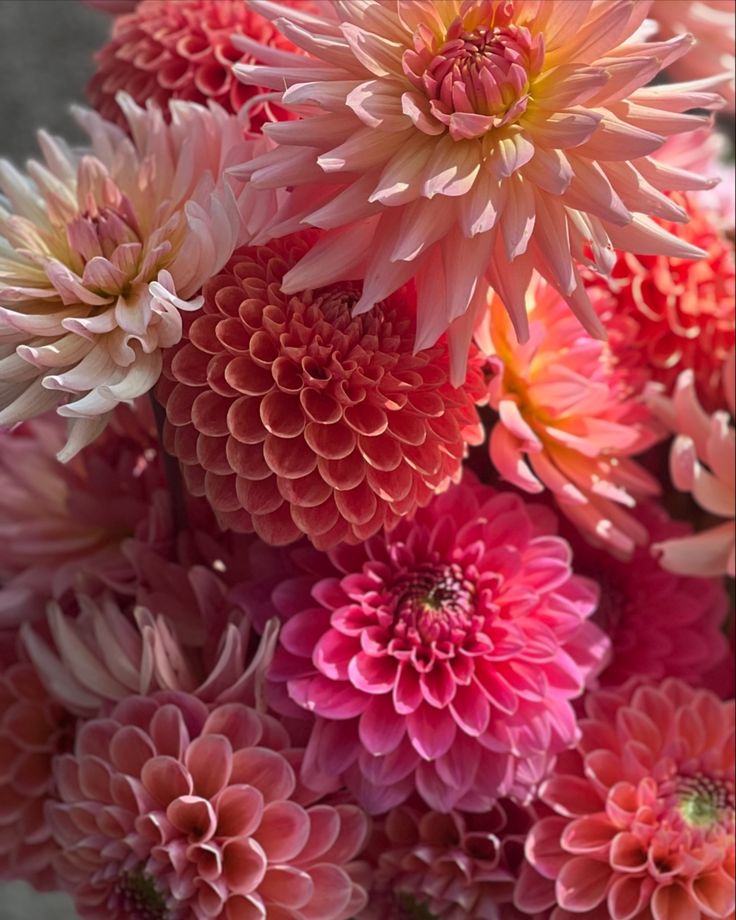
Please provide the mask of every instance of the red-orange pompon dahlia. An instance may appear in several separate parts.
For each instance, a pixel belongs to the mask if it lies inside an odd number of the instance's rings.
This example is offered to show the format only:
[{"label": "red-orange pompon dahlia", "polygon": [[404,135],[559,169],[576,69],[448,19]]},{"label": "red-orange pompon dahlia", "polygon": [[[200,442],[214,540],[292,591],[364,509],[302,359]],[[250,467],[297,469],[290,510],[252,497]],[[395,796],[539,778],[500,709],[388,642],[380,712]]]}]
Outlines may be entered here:
[{"label": "red-orange pompon dahlia", "polygon": [[351,312],[361,295],[361,285],[349,282],[287,296],[281,288],[283,276],[314,244],[320,235],[312,230],[261,246],[239,249],[223,271],[204,286],[204,309],[187,320],[181,343],[169,351],[157,394],[167,411],[166,446],[180,459],[188,488],[196,495],[206,495],[224,527],[255,532],[270,544],[286,544],[305,534],[322,550],[343,541],[357,543],[413,513],[459,477],[467,443],[480,443],[483,434],[474,406],[483,393],[479,359],[471,356],[466,383],[458,389],[449,384],[449,351],[444,337],[432,347],[414,353],[416,297],[413,285],[406,285],[358,317]]}]

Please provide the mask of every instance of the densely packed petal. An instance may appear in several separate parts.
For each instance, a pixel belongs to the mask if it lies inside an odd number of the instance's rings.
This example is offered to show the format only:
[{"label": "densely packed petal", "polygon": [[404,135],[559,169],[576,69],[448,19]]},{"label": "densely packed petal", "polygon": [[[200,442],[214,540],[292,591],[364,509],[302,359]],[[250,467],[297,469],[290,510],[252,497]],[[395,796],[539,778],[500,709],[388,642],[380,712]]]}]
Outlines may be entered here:
[{"label": "densely packed petal", "polygon": [[624,558],[649,539],[645,528],[632,512],[638,500],[656,495],[660,488],[656,480],[631,458],[655,442],[659,432],[643,402],[633,394],[625,375],[616,367],[609,345],[591,337],[578,326],[556,291],[548,284],[538,283],[529,288],[530,339],[518,347],[509,319],[497,298],[491,303],[484,337],[495,373],[490,382],[490,404],[500,415],[490,435],[490,458],[501,477],[527,492],[538,493],[548,489],[563,512],[590,539]]},{"label": "densely packed petal", "polygon": [[[262,621],[276,612],[284,622],[269,675],[274,706],[293,716],[315,716],[304,765],[304,777],[345,774],[349,789],[370,812],[380,813],[407,799],[415,789],[434,810],[464,809],[484,812],[496,798],[510,794],[525,800],[543,776],[554,753],[572,745],[578,735],[571,701],[595,678],[609,645],[601,630],[588,621],[599,599],[595,584],[572,574],[570,546],[554,534],[554,515],[548,509],[526,506],[519,496],[466,482],[441,495],[409,521],[356,547],[339,546],[325,555],[298,549],[291,554],[291,571],[280,579],[268,602],[251,605],[255,618]],[[243,597],[254,597],[246,583]]]},{"label": "densely packed petal", "polygon": [[659,686],[637,686],[636,680],[617,691],[600,692],[586,700],[587,719],[581,722],[582,737],[578,751],[561,759],[554,774],[542,789],[542,798],[557,814],[542,819],[532,830],[525,849],[534,870],[523,871],[517,891],[516,903],[525,911],[553,908],[552,917],[575,917],[584,920],[640,918],[644,920],[701,920],[734,916],[734,788],[733,701],[726,704],[707,691],[698,691],[681,682],[670,678]]},{"label": "densely packed petal", "polygon": [[231,920],[235,918],[292,918],[296,920],[347,920],[365,905],[365,893],[346,871],[365,841],[368,826],[365,814],[353,805],[302,805],[292,762],[297,755],[284,728],[271,718],[241,704],[227,704],[209,711],[196,698],[182,694],[160,694],[149,697],[130,697],[116,706],[108,717],[87,722],[78,732],[73,753],[57,759],[56,770],[59,801],[48,806],[48,818],[60,849],[54,862],[59,876],[73,894],[81,917],[105,920],[130,920],[131,916],[171,920]]},{"label": "densely packed petal", "polygon": [[226,263],[243,233],[236,200],[247,193],[239,182],[226,176],[227,167],[254,149],[255,141],[242,141],[242,121],[218,108],[182,102],[172,103],[172,124],[166,125],[160,109],[141,109],[127,97],[120,97],[132,138],[93,112],[79,109],[77,118],[90,137],[90,147],[80,152],[41,132],[38,138],[46,163],[29,162],[27,177],[7,163],[0,164],[0,187],[11,207],[0,206],[0,425],[9,426],[54,408],[71,422],[71,436],[63,455],[66,459],[96,436],[117,404],[144,394],[154,385],[161,371],[161,348],[176,344],[181,334],[181,312],[199,309],[201,285]]},{"label": "densely packed petal", "polygon": [[473,404],[485,395],[478,360],[472,360],[464,387],[450,385],[448,348],[444,340],[415,353],[414,288],[409,284],[357,318],[350,310],[360,296],[361,286],[349,282],[287,296],[281,287],[284,275],[305,252],[314,251],[317,236],[310,232],[262,246],[239,249],[223,272],[205,284],[203,310],[186,320],[182,344],[168,351],[163,380],[156,393],[167,409],[166,446],[181,462],[186,484],[193,494],[206,496],[224,526],[254,532],[271,544],[286,544],[305,534],[322,549],[344,541],[355,543],[393,526],[459,478],[467,443],[479,443],[484,436]]},{"label": "densely packed petal", "polygon": [[274,100],[304,116],[298,121],[264,127],[278,147],[244,164],[240,173],[262,188],[293,187],[295,192],[262,234],[262,240],[309,225],[330,231],[324,241],[285,276],[288,293],[358,277],[365,281],[355,312],[365,311],[414,276],[418,286],[418,342],[431,343],[450,325],[456,371],[460,376],[476,311],[482,308],[488,281],[503,298],[522,342],[527,336],[524,293],[534,266],[556,286],[590,333],[603,335],[575,265],[590,259],[602,273],[612,268],[612,249],[693,257],[701,251],[652,223],[651,216],[686,221],[685,212],[662,191],[707,186],[707,181],[667,167],[650,157],[667,137],[705,122],[687,110],[720,105],[715,82],[646,86],[661,69],[690,50],[692,39],[685,34],[667,41],[647,41],[639,31],[651,3],[622,0],[462,0],[322,2],[318,17],[263,0],[251,2],[309,56],[260,48],[265,65],[236,65],[235,72],[244,82],[273,88]]}]

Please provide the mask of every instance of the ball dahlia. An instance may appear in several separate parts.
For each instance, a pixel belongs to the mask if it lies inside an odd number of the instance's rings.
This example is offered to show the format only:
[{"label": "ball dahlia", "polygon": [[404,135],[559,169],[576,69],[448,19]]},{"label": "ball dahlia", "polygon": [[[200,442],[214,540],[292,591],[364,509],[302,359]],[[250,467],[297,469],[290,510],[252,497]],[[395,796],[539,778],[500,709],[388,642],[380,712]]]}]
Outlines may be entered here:
[{"label": "ball dahlia", "polygon": [[241,231],[236,195],[251,195],[225,173],[232,161],[247,155],[257,141],[243,142],[241,121],[218,108],[207,109],[191,103],[173,103],[171,124],[166,126],[160,109],[141,110],[131,99],[120,96],[133,139],[92,111],[79,110],[76,117],[90,137],[90,148],[80,153],[41,132],[39,139],[46,163],[29,162],[27,178],[7,163],[0,164],[0,186],[12,210],[0,209],[0,426],[8,426],[55,408],[72,423],[70,438],[62,457],[66,460],[98,434],[115,405],[148,392],[161,374],[161,348],[175,344],[181,335],[181,312],[199,309],[201,285],[225,264],[238,242]]},{"label": "ball dahlia", "polygon": [[569,544],[553,535],[554,517],[550,511],[526,506],[520,497],[466,482],[435,498],[410,524],[406,522],[355,547],[338,546],[326,555],[293,552],[291,577],[282,578],[260,617],[276,612],[284,621],[270,673],[274,706],[292,715],[311,713],[316,717],[305,756],[304,776],[309,785],[316,785],[311,776],[344,774],[350,789],[367,810],[379,814],[405,800],[416,789],[433,810],[486,810],[496,798],[512,793],[524,799],[543,775],[553,754],[573,744],[577,733],[572,703],[598,671],[609,646],[602,632],[588,621],[599,599],[594,584],[571,574]]},{"label": "ball dahlia", "polygon": [[447,342],[414,352],[414,288],[404,287],[358,317],[350,313],[360,294],[360,285],[345,283],[288,296],[282,289],[283,274],[316,244],[313,231],[266,245],[239,249],[225,270],[205,284],[203,310],[187,320],[181,345],[169,351],[157,395],[166,408],[165,444],[180,459],[188,488],[196,495],[205,495],[226,527],[254,532],[271,544],[286,544],[305,534],[322,549],[344,541],[356,543],[408,516],[459,477],[466,443],[479,443],[483,436],[474,404],[484,392],[479,363],[472,360],[464,387],[450,385]]},{"label": "ball dahlia", "polygon": [[366,311],[414,276],[418,283],[418,342],[431,343],[450,325],[456,370],[461,373],[476,308],[482,308],[486,281],[502,296],[522,341],[528,333],[523,298],[534,266],[548,277],[591,333],[604,335],[574,264],[591,253],[599,271],[610,269],[612,248],[689,257],[699,257],[701,250],[664,232],[649,216],[686,220],[686,214],[661,191],[708,186],[705,180],[676,173],[649,157],[668,136],[701,124],[702,118],[682,113],[691,108],[718,106],[722,97],[693,86],[645,86],[661,69],[688,51],[693,41],[686,34],[666,42],[647,42],[637,34],[651,3],[625,0],[428,0],[424,2],[322,2],[319,17],[262,0],[251,3],[309,56],[262,48],[263,65],[237,64],[234,71],[246,84],[272,87],[274,100],[302,115],[301,120],[263,127],[279,148],[245,163],[240,173],[260,187],[294,186],[295,193],[262,234],[264,239],[310,225],[330,230],[322,243],[285,275],[288,294],[360,276],[365,282],[355,312]]},{"label": "ball dahlia", "polygon": [[86,722],[77,735],[74,753],[57,759],[58,802],[50,804],[47,814],[60,850],[55,862],[59,876],[73,894],[81,917],[130,920],[131,916],[172,920],[232,920],[236,918],[290,918],[294,920],[346,920],[365,905],[365,892],[349,877],[349,863],[362,847],[368,828],[366,815],[353,805],[304,807],[293,800],[297,789],[286,730],[271,718],[237,703],[218,707],[210,713],[200,701],[184,694],[161,694],[150,697],[131,697],[116,706],[108,718]]},{"label": "ball dahlia", "polygon": [[602,692],[587,699],[579,752],[561,759],[554,774],[542,788],[541,797],[557,814],[544,818],[532,829],[526,844],[527,857],[538,874],[529,869],[523,870],[515,900],[521,909],[531,911],[553,907],[552,920],[565,918],[627,920],[701,920],[734,917],[734,702],[724,703],[708,691],[698,691],[673,678],[656,687],[631,683],[617,691]]},{"label": "ball dahlia", "polygon": [[[685,577],[663,570],[649,546],[637,548],[628,562],[621,561],[609,553],[591,546],[570,527],[563,531],[573,548],[576,573],[590,577],[601,585],[600,602],[593,620],[611,639],[611,658],[598,679],[603,686],[618,686],[634,675],[658,682],[669,676],[677,677],[693,685],[708,685],[712,668],[727,664],[728,642],[722,630],[728,614],[728,597],[721,579]],[[689,525],[670,519],[663,509],[652,503],[643,503],[637,507],[637,518],[646,528],[651,543],[689,537],[693,531]]]},{"label": "ball dahlia", "polygon": [[[90,101],[103,117],[128,130],[126,118],[116,99],[118,91],[124,91],[141,105],[152,99],[165,111],[171,99],[187,100],[203,104],[211,99],[230,112],[237,113],[248,101],[264,92],[256,87],[246,87],[235,78],[232,72],[233,62],[254,63],[259,57],[239,50],[237,36],[247,35],[260,45],[294,51],[294,46],[244,0],[142,0],[118,11],[128,13],[115,21],[110,39],[95,55],[96,71],[87,89]],[[288,117],[284,109],[273,107],[267,99],[261,102],[254,99],[248,110],[251,129],[258,129],[263,122]],[[293,0],[287,4],[308,9],[313,5],[306,0]]]},{"label": "ball dahlia", "polygon": [[638,500],[658,493],[659,483],[630,458],[653,444],[658,434],[649,411],[631,391],[626,377],[615,367],[608,344],[591,337],[580,328],[553,287],[542,282],[529,288],[530,340],[518,347],[509,319],[497,298],[491,303],[484,332],[486,349],[492,353],[491,364],[495,372],[489,385],[490,404],[500,415],[490,435],[490,457],[501,477],[527,492],[538,493],[548,489],[559,507],[589,539],[626,558],[637,544],[647,543],[647,530],[630,511]]},{"label": "ball dahlia", "polygon": [[620,252],[608,284],[604,287],[598,278],[590,275],[590,283],[596,288],[598,312],[608,331],[610,349],[614,359],[634,390],[641,392],[649,379],[661,382],[670,395],[680,371],[692,369],[700,399],[709,411],[723,407],[721,382],[724,363],[736,340],[736,267],[732,243],[716,226],[717,217],[691,199],[677,196],[689,216],[689,223],[682,225],[660,221],[671,233],[700,247],[707,255],[697,261],[665,256],[639,256]]},{"label": "ball dahlia", "polygon": [[396,917],[431,917],[442,920],[522,920],[523,915],[513,906],[514,889],[523,858],[524,840],[534,821],[532,810],[502,799],[483,814],[452,813],[442,814],[411,805],[400,806],[381,819],[367,852],[376,859],[369,907],[360,915],[359,920],[392,920]]},{"label": "ball dahlia", "polygon": [[73,734],[74,719],[48,694],[31,664],[16,659],[0,671],[0,878],[7,880],[25,880],[40,890],[50,890],[56,886],[50,864],[57,848],[44,815],[44,803],[53,794],[54,784],[52,765],[54,756],[67,750]]}]

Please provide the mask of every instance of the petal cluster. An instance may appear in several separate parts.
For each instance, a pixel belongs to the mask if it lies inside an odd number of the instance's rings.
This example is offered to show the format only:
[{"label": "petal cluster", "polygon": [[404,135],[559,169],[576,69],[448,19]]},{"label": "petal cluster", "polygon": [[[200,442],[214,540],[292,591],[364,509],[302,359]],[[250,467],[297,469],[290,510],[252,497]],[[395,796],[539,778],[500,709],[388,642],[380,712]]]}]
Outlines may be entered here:
[{"label": "petal cluster", "polygon": [[352,805],[304,807],[294,799],[299,796],[288,735],[273,719],[238,703],[221,706],[210,712],[196,699],[181,693],[127,698],[107,718],[87,721],[77,735],[74,753],[59,758],[55,769],[60,801],[49,806],[48,815],[59,849],[55,864],[60,877],[73,894],[82,917],[128,920],[132,917],[171,918],[178,920],[289,917],[295,920],[347,920],[365,904],[365,894],[345,869],[362,846],[368,830],[366,816]]},{"label": "petal cluster", "polygon": [[707,187],[708,181],[671,169],[650,157],[669,136],[704,123],[702,117],[685,114],[689,108],[718,106],[721,99],[709,83],[646,87],[664,66],[684,55],[693,44],[689,35],[648,43],[638,32],[651,4],[624,0],[544,0],[462,0],[323,2],[319,18],[275,3],[253,1],[253,5],[309,56],[261,48],[263,65],[237,64],[234,71],[247,84],[271,87],[275,101],[303,116],[300,120],[263,128],[279,147],[243,165],[241,173],[262,188],[289,186],[296,191],[266,229],[264,239],[308,225],[330,230],[323,245],[303,259],[284,279],[289,293],[358,276],[366,280],[356,310],[365,310],[415,276],[418,289],[418,341],[430,342],[451,326],[456,370],[461,372],[474,317],[489,282],[503,298],[522,341],[528,335],[523,296],[534,266],[557,287],[589,332],[603,335],[575,265],[590,258],[602,273],[612,268],[612,249],[693,257],[701,251],[656,226],[650,216],[686,221],[686,214],[662,192],[666,189]]},{"label": "petal cluster", "polygon": [[[230,112],[238,112],[252,97],[260,95],[257,87],[246,87],[233,76],[232,67],[235,62],[252,63],[258,59],[238,49],[237,36],[245,35],[265,46],[293,50],[293,45],[247,3],[221,0],[142,0],[110,11],[128,13],[115,21],[110,39],[95,55],[96,71],[88,87],[88,95],[93,106],[103,117],[127,130],[127,120],[116,99],[117,92],[124,91],[142,106],[153,99],[165,112],[171,99],[179,99],[203,104],[211,100]],[[287,117],[284,109],[273,109],[268,102],[256,102],[249,107],[250,127],[257,130],[262,123]],[[291,5],[308,9],[312,5],[304,0],[291,0]]]},{"label": "petal cluster", "polygon": [[470,483],[454,487],[422,510],[411,524],[405,523],[354,548],[340,546],[322,558],[293,553],[292,576],[282,578],[265,610],[275,610],[284,622],[269,678],[274,686],[274,705],[293,715],[316,715],[305,759],[305,777],[345,773],[348,786],[367,809],[378,814],[406,799],[415,789],[434,810],[447,811],[455,807],[484,812],[499,795],[528,796],[547,768],[552,755],[575,742],[576,728],[572,703],[599,670],[608,646],[603,633],[588,620],[598,601],[595,585],[571,574],[569,545],[554,535],[552,513],[526,506],[519,497]]},{"label": "petal cluster", "polygon": [[127,97],[120,97],[132,138],[91,111],[79,110],[76,117],[90,137],[90,147],[80,152],[42,133],[38,137],[46,163],[29,162],[27,177],[6,162],[0,166],[0,186],[11,208],[0,207],[0,425],[8,426],[55,408],[73,423],[65,460],[100,432],[113,407],[145,393],[154,385],[161,371],[161,348],[176,344],[181,334],[181,312],[200,308],[200,286],[226,263],[242,234],[236,199],[243,187],[224,173],[232,161],[247,155],[255,141],[243,142],[241,121],[215,107],[207,109],[192,103],[174,102],[169,126],[158,109],[141,109]]},{"label": "petal cluster", "polygon": [[736,384],[736,353],[732,351],[723,368],[723,401],[730,411],[720,410],[710,415],[701,407],[693,373],[685,370],[678,379],[673,397],[669,400],[660,393],[651,393],[651,405],[675,436],[670,455],[671,480],[677,489],[691,493],[696,503],[716,519],[726,520],[692,536],[666,540],[653,547],[661,553],[661,563],[666,569],[683,574],[701,576],[736,575],[736,432],[734,425],[736,402],[734,391]]},{"label": "petal cluster", "polygon": [[203,309],[187,322],[181,345],[169,351],[158,395],[167,412],[166,445],[181,462],[187,486],[196,495],[205,495],[224,525],[242,531],[254,531],[270,544],[286,544],[305,534],[322,549],[344,541],[356,543],[412,514],[459,476],[467,444],[483,440],[474,402],[484,397],[479,362],[473,359],[463,388],[450,385],[447,342],[414,352],[414,289],[408,285],[365,313],[355,317],[351,310],[360,296],[360,286],[350,282],[288,296],[281,285],[285,272],[316,243],[312,232],[262,246],[238,249],[225,270],[205,284]]},{"label": "petal cluster", "polygon": [[734,916],[734,796],[733,701],[725,703],[706,691],[697,691],[671,678],[657,687],[629,684],[618,691],[602,692],[587,699],[579,752],[562,760],[540,794],[557,814],[542,819],[531,831],[525,850],[540,879],[531,871],[523,872],[517,891],[517,905],[528,911],[554,907],[552,918],[565,917],[658,920],[702,920]]},{"label": "petal cluster", "polygon": [[495,298],[489,309],[486,345],[495,371],[489,387],[490,404],[500,415],[490,435],[490,458],[502,478],[526,491],[537,494],[547,488],[564,514],[591,540],[624,557],[649,539],[645,528],[631,512],[638,500],[658,494],[658,482],[631,458],[653,444],[659,432],[642,400],[633,394],[624,374],[617,369],[608,345],[588,335],[577,326],[559,295],[551,286],[540,282],[529,287],[530,339],[519,347],[502,306]]}]

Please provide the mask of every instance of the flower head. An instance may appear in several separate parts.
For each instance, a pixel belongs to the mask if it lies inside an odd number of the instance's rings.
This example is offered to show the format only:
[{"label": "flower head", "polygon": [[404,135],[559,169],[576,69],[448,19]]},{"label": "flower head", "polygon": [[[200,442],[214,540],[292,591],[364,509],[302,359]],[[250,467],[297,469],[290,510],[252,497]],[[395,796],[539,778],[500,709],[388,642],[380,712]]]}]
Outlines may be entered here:
[{"label": "flower head", "polygon": [[103,427],[111,409],[148,391],[159,378],[162,348],[177,343],[181,333],[181,311],[198,309],[200,286],[226,263],[241,234],[236,198],[243,186],[225,175],[226,166],[251,151],[254,141],[243,142],[241,121],[216,107],[207,109],[191,103],[172,103],[172,124],[166,125],[160,109],[141,109],[127,97],[120,97],[133,139],[91,111],[78,110],[77,118],[90,137],[91,147],[81,154],[41,132],[39,139],[46,163],[29,162],[27,178],[7,163],[0,164],[0,186],[13,210],[0,209],[0,425],[7,426],[55,408],[71,420],[72,429],[64,460],[95,437]]},{"label": "flower head", "polygon": [[[103,117],[128,130],[127,120],[116,99],[118,91],[124,91],[141,105],[152,99],[166,112],[170,99],[180,99],[204,104],[209,100],[215,101],[227,111],[235,113],[252,98],[259,95],[259,88],[245,86],[234,77],[231,66],[237,62],[252,63],[259,58],[238,50],[237,36],[244,35],[265,46],[293,50],[293,45],[247,3],[224,0],[142,0],[115,11],[129,14],[115,20],[110,39],[95,55],[96,71],[87,89],[90,101]],[[267,102],[255,102],[249,109],[250,128],[257,129],[263,122],[289,117],[283,109],[275,109]],[[308,9],[313,5],[306,0],[287,0],[287,5]]]},{"label": "flower head", "polygon": [[650,220],[650,214],[685,221],[685,213],[662,193],[663,188],[708,186],[708,181],[676,174],[649,157],[670,135],[702,123],[702,118],[681,113],[694,106],[717,106],[721,97],[698,86],[645,86],[663,67],[689,50],[693,40],[684,35],[667,42],[646,42],[636,33],[647,14],[650,3],[612,0],[462,0],[322,2],[319,18],[272,3],[254,0],[252,7],[275,20],[279,30],[310,56],[261,49],[263,65],[237,64],[234,71],[246,83],[272,87],[276,101],[304,116],[298,121],[263,128],[279,147],[245,164],[241,172],[260,187],[292,186],[296,192],[264,231],[263,239],[310,225],[331,231],[318,246],[284,277],[287,293],[359,277],[365,281],[355,312],[367,310],[414,276],[417,280],[417,341],[429,344],[451,325],[456,372],[460,378],[476,310],[482,309],[488,281],[503,298],[522,341],[527,333],[524,294],[534,265],[555,285],[590,332],[604,335],[574,264],[591,252],[598,270],[610,269],[612,248],[695,257],[701,250],[672,237]]},{"label": "flower head", "polygon": [[297,789],[288,734],[275,720],[238,703],[221,706],[209,713],[203,704],[186,694],[160,694],[149,697],[132,697],[120,703],[107,718],[86,722],[77,735],[74,753],[57,759],[58,800],[47,809],[59,851],[55,863],[60,879],[74,894],[79,911],[88,918],[179,920],[286,917],[302,920],[346,920],[365,904],[365,894],[345,870],[363,844],[368,829],[366,815],[352,805],[305,807],[294,800],[304,795]]},{"label": "flower head", "polygon": [[[603,686],[621,685],[632,675],[657,681],[671,675],[698,686],[709,684],[711,669],[726,663],[728,644],[722,630],[728,611],[728,597],[721,579],[685,577],[663,570],[649,546],[638,547],[628,562],[621,561],[603,550],[594,548],[569,526],[564,532],[573,547],[576,572],[596,580],[601,588],[599,606],[592,620],[610,637],[612,654],[609,663],[598,679]],[[651,543],[690,537],[692,530],[687,524],[671,520],[662,508],[652,503],[642,503],[637,508],[637,518],[646,527]]]},{"label": "flower head", "polygon": [[294,551],[291,577],[283,576],[264,612],[269,616],[274,608],[284,621],[269,677],[273,684],[273,704],[292,715],[316,715],[305,759],[305,776],[343,773],[356,798],[372,812],[382,812],[406,799],[414,789],[437,811],[463,808],[482,812],[496,799],[511,792],[525,798],[544,774],[552,754],[573,744],[577,731],[571,703],[592,679],[607,652],[607,640],[589,620],[598,598],[593,584],[571,574],[569,545],[553,534],[554,519],[550,511],[525,506],[520,497],[465,483],[438,497],[413,520],[355,547],[337,547],[326,556]]},{"label": "flower head", "polygon": [[700,406],[694,374],[684,370],[678,379],[673,396],[670,400],[654,390],[651,394],[651,405],[667,426],[676,436],[670,452],[670,470],[673,483],[677,489],[691,493],[700,508],[717,518],[725,518],[724,522],[694,535],[667,540],[654,546],[655,551],[661,552],[660,562],[665,569],[682,574],[701,576],[736,575],[736,432],[734,425],[736,402],[734,391],[736,384],[736,352],[732,351],[723,368],[723,401],[731,411],[717,411],[710,415]]},{"label": "flower head", "polygon": [[683,225],[660,221],[671,233],[700,247],[707,255],[698,261],[664,256],[638,256],[628,253],[620,253],[608,285],[591,275],[590,282],[596,288],[598,312],[609,333],[608,341],[612,356],[634,390],[641,392],[649,379],[663,383],[667,394],[671,393],[679,373],[685,369],[693,370],[697,390],[708,410],[723,407],[721,382],[724,362],[735,342],[736,269],[732,244],[716,226],[716,217],[693,199],[677,196],[691,219]]},{"label": "flower head", "polygon": [[[388,915],[393,920],[392,907],[399,917],[432,917],[441,920],[457,920],[468,917],[498,920],[519,920],[520,915],[513,904],[514,887],[523,858],[524,839],[534,821],[534,811],[502,799],[481,815],[456,812],[442,814],[411,805],[400,806],[381,819],[368,851],[376,861],[369,906],[359,920],[380,920]],[[408,912],[411,905],[416,913]]]},{"label": "flower head", "polygon": [[733,701],[726,704],[707,691],[698,691],[673,678],[658,686],[637,686],[635,681],[616,691],[595,693],[585,701],[588,718],[581,722],[582,736],[578,752],[562,757],[554,774],[541,789],[542,798],[557,814],[542,819],[532,830],[526,845],[527,857],[540,877],[523,870],[515,900],[522,910],[538,910],[553,906],[582,920],[607,917],[617,920],[635,917],[669,920],[724,918],[734,915],[734,798]]},{"label": "flower head", "polygon": [[466,443],[480,443],[483,434],[473,403],[484,395],[478,361],[472,361],[464,387],[450,386],[446,341],[415,353],[414,349],[414,292],[411,286],[401,289],[363,315],[353,317],[350,310],[360,295],[360,285],[345,283],[288,296],[281,289],[283,275],[315,242],[311,232],[263,246],[239,249],[223,272],[204,285],[204,309],[187,323],[181,347],[169,351],[158,395],[167,410],[166,444],[180,460],[190,491],[207,497],[224,526],[255,533],[271,544],[286,544],[305,534],[323,549],[342,541],[356,543],[408,516],[459,477]]},{"label": "flower head", "polygon": [[579,328],[552,286],[540,282],[529,289],[530,340],[518,347],[509,320],[497,298],[490,304],[486,347],[494,354],[490,361],[496,372],[490,383],[490,404],[500,414],[490,436],[490,456],[501,477],[528,492],[539,493],[548,488],[561,509],[587,537],[621,556],[630,555],[636,545],[647,543],[646,529],[627,509],[633,508],[638,500],[658,493],[658,483],[630,458],[653,444],[658,433],[647,408],[632,392],[625,376],[615,367],[608,344],[592,338]]}]

